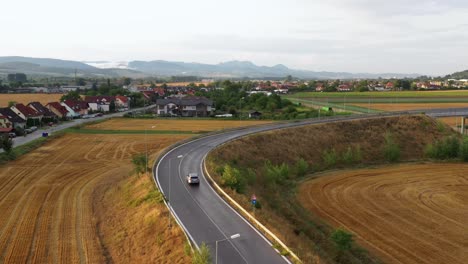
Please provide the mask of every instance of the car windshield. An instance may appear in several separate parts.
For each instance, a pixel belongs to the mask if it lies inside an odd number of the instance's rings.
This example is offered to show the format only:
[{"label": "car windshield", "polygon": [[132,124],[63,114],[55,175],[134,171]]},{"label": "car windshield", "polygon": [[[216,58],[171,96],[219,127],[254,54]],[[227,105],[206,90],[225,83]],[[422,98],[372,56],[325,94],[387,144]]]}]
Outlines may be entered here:
[{"label": "car windshield", "polygon": [[192,179],[198,179],[198,176],[191,176]]}]

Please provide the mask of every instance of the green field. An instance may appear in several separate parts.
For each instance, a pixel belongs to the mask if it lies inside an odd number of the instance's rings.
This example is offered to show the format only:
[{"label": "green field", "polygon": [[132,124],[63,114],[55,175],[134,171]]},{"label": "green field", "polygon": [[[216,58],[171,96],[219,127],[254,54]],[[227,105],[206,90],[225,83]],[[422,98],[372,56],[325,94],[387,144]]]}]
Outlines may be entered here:
[{"label": "green field", "polygon": [[453,98],[466,97],[468,100],[468,90],[451,90],[447,91],[402,91],[380,92],[303,92],[294,94],[293,97],[298,98],[312,98],[310,97],[319,98],[332,98],[347,97],[354,98],[352,97],[369,98],[433,98]]}]

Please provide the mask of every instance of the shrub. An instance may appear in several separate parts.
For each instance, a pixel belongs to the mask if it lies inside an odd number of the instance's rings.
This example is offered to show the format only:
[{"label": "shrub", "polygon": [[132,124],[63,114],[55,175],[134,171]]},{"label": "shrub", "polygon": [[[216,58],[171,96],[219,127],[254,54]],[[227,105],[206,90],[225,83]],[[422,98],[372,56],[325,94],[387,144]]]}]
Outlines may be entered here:
[{"label": "shrub", "polygon": [[222,183],[223,185],[229,187],[239,193],[243,193],[243,192],[245,188],[245,179],[243,179],[239,170],[230,166],[229,164],[225,164],[223,172],[221,177]]},{"label": "shrub", "polygon": [[307,173],[309,166],[309,164],[302,158],[301,158],[296,162],[295,166],[296,172],[297,177],[303,177]]},{"label": "shrub", "polygon": [[143,153],[139,153],[141,154],[137,154],[133,155],[132,160],[133,165],[134,163],[135,168],[135,172],[139,173],[143,173],[147,169],[146,165],[147,165],[146,155]]},{"label": "shrub", "polygon": [[280,165],[274,165],[269,161],[268,160],[265,164],[265,174],[267,182],[270,186],[273,186],[277,184],[283,184],[289,177],[289,167],[287,164],[283,163]]},{"label": "shrub", "polygon": [[465,137],[462,142],[461,146],[460,147],[460,157],[462,161],[467,162],[468,162],[468,137]]},{"label": "shrub", "polygon": [[343,158],[342,158],[345,163],[349,165],[353,163],[354,163],[354,157],[353,148],[352,150],[351,146],[348,146],[347,150],[343,153]]},{"label": "shrub", "polygon": [[6,153],[10,153],[12,150],[13,146],[13,142],[9,136],[7,135],[2,135],[4,136],[0,136],[0,147],[3,148]]},{"label": "shrub", "polygon": [[351,249],[353,242],[353,235],[345,230],[341,228],[337,228],[339,229],[334,230],[330,237],[333,242],[335,245],[336,249],[338,249],[338,251],[346,251]]},{"label": "shrub", "polygon": [[325,167],[328,168],[333,166],[336,165],[337,161],[338,161],[337,154],[334,148],[330,150],[325,150],[323,153],[322,157],[325,164]]},{"label": "shrub", "polygon": [[395,142],[391,133],[386,133],[385,136],[384,155],[385,159],[390,162],[395,162],[399,160],[400,158],[400,148],[396,142]]},{"label": "shrub", "polygon": [[207,245],[203,242],[200,247],[200,249],[199,251],[195,251],[192,261],[193,264],[208,264],[212,263],[211,260],[210,250],[209,249]]},{"label": "shrub", "polygon": [[440,141],[437,141],[433,144],[427,145],[425,151],[425,155],[430,158],[437,159],[449,159],[456,158],[463,155],[461,152],[462,150],[459,139],[453,136],[452,137],[448,137]]}]

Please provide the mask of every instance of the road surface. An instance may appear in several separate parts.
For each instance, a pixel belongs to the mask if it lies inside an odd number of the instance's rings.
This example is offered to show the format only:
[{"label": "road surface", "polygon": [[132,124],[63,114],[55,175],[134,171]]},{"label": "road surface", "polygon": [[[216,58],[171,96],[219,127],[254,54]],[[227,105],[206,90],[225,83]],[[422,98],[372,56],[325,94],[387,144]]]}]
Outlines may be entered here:
[{"label": "road surface", "polygon": [[[167,153],[153,168],[155,181],[168,200],[169,208],[182,225],[191,240],[199,247],[203,241],[209,246],[214,261],[218,256],[218,263],[283,263],[288,262],[274,250],[269,242],[242,217],[229,206],[224,201],[212,188],[206,180],[203,174],[202,166],[205,156],[214,148],[228,141],[250,134],[275,129],[346,120],[368,118],[379,118],[383,116],[397,116],[403,113],[396,113],[348,116],[318,120],[318,119],[295,122],[269,124],[264,126],[246,128],[200,138],[176,147]],[[461,109],[449,109],[427,110],[426,113],[431,116],[447,116],[468,115],[468,108]],[[189,186],[185,180],[185,176],[190,172],[195,172],[204,177],[200,177],[200,186]],[[240,238],[230,239],[233,234],[240,234]],[[222,241],[218,243],[218,249],[216,254],[216,241]],[[409,113],[421,113],[421,111],[412,111]]]}]

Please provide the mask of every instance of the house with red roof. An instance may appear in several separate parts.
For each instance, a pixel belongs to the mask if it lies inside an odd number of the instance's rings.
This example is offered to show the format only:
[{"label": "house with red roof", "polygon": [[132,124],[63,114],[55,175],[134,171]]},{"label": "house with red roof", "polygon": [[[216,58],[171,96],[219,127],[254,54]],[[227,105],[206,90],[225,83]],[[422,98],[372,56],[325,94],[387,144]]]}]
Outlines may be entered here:
[{"label": "house with red roof", "polygon": [[324,84],[321,83],[317,84],[317,85],[315,89],[317,92],[321,92],[325,90],[325,88]]},{"label": "house with red roof", "polygon": [[64,100],[66,101],[62,102],[62,106],[64,104],[73,110],[74,113],[75,111],[75,114],[80,116],[87,115],[88,115],[88,112],[89,106],[87,102],[79,100]]},{"label": "house with red roof", "polygon": [[109,112],[110,110],[110,106],[113,101],[114,105],[116,100],[114,96],[86,96],[84,100],[89,105],[89,109],[93,111]]},{"label": "house with red roof", "polygon": [[351,91],[351,89],[350,85],[346,84],[341,84],[337,87],[337,91],[342,92],[347,92]]},{"label": "house with red roof", "polygon": [[154,92],[160,96],[160,97],[164,97],[165,93],[165,89],[161,87],[156,87],[158,88],[154,88],[153,91]]},{"label": "house with red roof", "polygon": [[33,109],[37,112],[43,115],[43,118],[47,118],[49,122],[50,121],[56,121],[58,118],[58,116],[40,103],[41,102],[32,102],[27,105],[27,106]]},{"label": "house with red roof", "polygon": [[70,119],[71,117],[71,115],[65,107],[58,102],[49,102],[45,107],[47,108],[55,114],[61,119]]},{"label": "house with red roof", "polygon": [[41,120],[43,117],[43,115],[32,108],[27,106],[23,104],[16,104],[13,106],[9,108],[23,119],[26,120],[27,124],[32,124],[36,125],[40,124]]},{"label": "house with red roof", "polygon": [[128,109],[130,105],[130,101],[128,97],[124,96],[116,95],[115,98],[116,107],[120,109]]},{"label": "house with red roof", "polygon": [[393,90],[394,89],[394,85],[393,82],[388,82],[385,86],[386,90],[387,89]]}]

